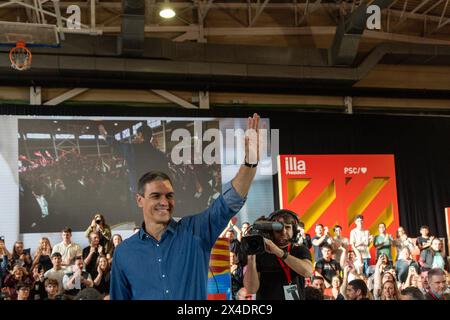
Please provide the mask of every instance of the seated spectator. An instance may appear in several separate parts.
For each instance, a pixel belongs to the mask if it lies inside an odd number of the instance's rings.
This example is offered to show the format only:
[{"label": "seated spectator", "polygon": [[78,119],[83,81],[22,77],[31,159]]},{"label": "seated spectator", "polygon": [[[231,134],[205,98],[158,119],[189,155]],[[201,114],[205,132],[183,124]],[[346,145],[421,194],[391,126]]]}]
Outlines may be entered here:
[{"label": "seated spectator", "polygon": [[49,278],[45,280],[45,288],[47,295],[48,296],[42,300],[62,300],[62,295],[57,293],[60,292],[58,280],[51,278]]},{"label": "seated spectator", "polygon": [[339,262],[340,262],[341,256],[344,248],[348,252],[348,249],[349,242],[348,238],[341,236],[342,228],[340,225],[335,225],[333,229],[334,235],[332,245],[333,255],[333,259]]},{"label": "seated spectator", "polygon": [[[79,245],[71,241],[72,235],[72,229],[65,227],[62,231],[62,237],[63,241],[57,244],[53,248],[52,253],[59,253],[62,258],[62,267],[64,268],[71,265],[77,256],[81,256],[82,252]],[[62,284],[60,287],[62,288]]]},{"label": "seated spectator", "polygon": [[305,300],[324,300],[324,296],[322,291],[321,290],[314,287],[311,287],[309,286],[305,288]]},{"label": "seated spectator", "polygon": [[42,265],[38,264],[37,263],[32,270],[32,274],[34,282],[33,283],[31,287],[30,296],[31,300],[41,300],[46,297],[45,284],[44,269]]},{"label": "seated spectator", "polygon": [[429,233],[429,227],[426,225],[424,225],[420,227],[420,232],[421,236],[417,237],[416,242],[417,247],[420,249],[420,253],[421,252],[426,249],[427,249],[431,246],[432,240],[436,237],[431,236],[430,238]]},{"label": "seated spectator", "polygon": [[52,247],[50,242],[48,238],[44,237],[40,239],[40,241],[39,245],[36,251],[32,266],[32,270],[37,264],[40,264],[43,268],[44,272],[50,270],[53,266],[52,262],[50,257],[52,253]]},{"label": "seated spectator", "polygon": [[112,243],[110,251],[108,252],[106,256],[110,265],[112,264],[112,261],[115,249],[123,240],[120,234],[114,234],[112,237]]},{"label": "seated spectator", "polygon": [[422,292],[419,288],[413,287],[408,287],[404,289],[403,289],[400,294],[400,299],[398,300],[424,300],[424,296]]},{"label": "seated spectator", "polygon": [[29,300],[30,290],[30,286],[27,284],[23,282],[19,282],[16,286],[17,298],[17,300]]},{"label": "seated spectator", "polygon": [[326,288],[324,291],[324,295],[326,300],[345,300],[344,296],[340,293],[340,289],[342,282],[342,281],[339,275],[334,275],[331,281],[331,288]]},{"label": "seated spectator", "polygon": [[381,296],[379,300],[399,300],[399,293],[397,285],[395,281],[388,280],[383,283]]},{"label": "seated spectator", "polygon": [[443,249],[442,243],[440,239],[434,238],[431,244],[430,248],[423,250],[420,255],[419,263],[422,268],[430,268],[428,269],[439,268],[445,271],[447,263],[442,251]]},{"label": "seated spectator", "polygon": [[322,276],[325,282],[325,287],[330,289],[332,277],[336,275],[339,275],[341,271],[341,268],[339,264],[336,260],[332,259],[332,249],[330,245],[324,244],[322,247],[322,258],[317,261],[315,265],[315,271]]},{"label": "seated spectator", "polygon": [[24,245],[22,241],[16,241],[14,244],[12,254],[12,258],[11,264],[12,266],[17,265],[18,265],[27,269],[27,271],[31,269],[32,261],[30,254],[30,249],[24,249]]},{"label": "seated spectator", "polygon": [[390,263],[392,263],[392,257],[391,248],[393,243],[393,239],[392,235],[386,233],[386,226],[384,223],[380,223],[378,227],[379,231],[379,234],[373,238],[373,244],[376,249],[376,256],[377,260],[378,258],[381,254],[385,254],[387,257]]},{"label": "seated spectator", "polygon": [[305,233],[304,224],[302,221],[300,221],[297,227],[298,227],[298,231],[297,235],[298,239],[296,241],[298,245],[303,245],[309,249],[312,247],[312,242],[310,235]]},{"label": "seated spectator", "polygon": [[380,256],[375,267],[375,271],[373,277],[374,281],[373,288],[373,293],[374,299],[378,300],[381,298],[382,290],[383,286],[386,281],[389,281],[396,282],[395,274],[395,270],[388,268],[383,268],[384,263],[383,261],[387,260],[387,258],[382,256]]},{"label": "seated spectator", "polygon": [[104,248],[104,253],[109,252],[110,248],[111,234],[111,228],[106,223],[105,219],[103,215],[99,213],[96,213],[93,218],[90,225],[85,232],[85,236],[89,239],[91,232],[96,232],[99,236],[99,241],[100,245]]},{"label": "seated spectator", "polygon": [[63,278],[63,287],[66,295],[73,296],[77,295],[79,291],[85,288],[89,287],[93,287],[93,282],[91,276],[87,271],[83,271],[83,261],[82,257],[77,257],[74,264],[69,272],[66,272]]},{"label": "seated spectator", "polygon": [[354,251],[353,250],[349,250],[347,254],[345,247],[340,247],[343,251],[340,262],[341,269],[345,268],[345,266],[349,266],[348,282],[358,278],[362,275],[363,271],[363,261],[361,256],[358,250]]},{"label": "seated spectator", "polygon": [[58,283],[58,294],[62,294],[64,292],[63,283],[63,279],[65,274],[63,269],[62,268],[62,257],[60,253],[58,252],[54,252],[51,257],[53,266],[54,267],[46,272],[45,271],[44,277],[46,278],[50,278],[55,279]]},{"label": "seated spectator", "polygon": [[368,300],[367,296],[368,292],[368,289],[366,284],[363,280],[359,279],[355,279],[355,280],[350,281],[346,287],[345,296],[346,300]]},{"label": "seated spectator", "polygon": [[83,249],[83,257],[86,270],[91,276],[94,280],[97,275],[96,264],[99,257],[104,255],[104,248],[100,244],[100,238],[97,232],[91,232],[89,236],[90,244],[89,246]]},{"label": "seated spectator", "polygon": [[399,257],[395,265],[396,274],[398,275],[398,279],[400,283],[405,283],[409,274],[411,273],[410,268],[414,269],[415,273],[419,275],[420,268],[417,262],[414,261],[411,257],[411,253],[407,247],[404,247],[401,251],[399,255]]},{"label": "seated spectator", "polygon": [[98,258],[97,263],[97,276],[94,280],[94,288],[98,290],[100,294],[107,295],[109,295],[110,281],[110,266],[108,261],[105,256],[104,258],[103,256]]},{"label": "seated spectator", "polygon": [[409,252],[413,252],[415,247],[413,241],[408,236],[404,228],[400,226],[397,230],[397,237],[394,241],[394,246],[395,244],[397,254],[396,259],[400,258],[398,253],[402,251],[400,250],[405,247],[406,247],[411,251]]},{"label": "seated spectator", "polygon": [[29,275],[27,270],[23,267],[18,265],[15,265],[12,270],[11,273],[6,275],[3,282],[3,286],[7,288],[8,293],[9,297],[14,301],[17,297],[16,287],[19,282],[25,283],[29,285],[33,282]]},{"label": "seated spectator", "polygon": [[447,288],[446,275],[444,271],[440,268],[432,268],[428,273],[428,281],[430,289],[425,295],[425,300],[450,300],[450,295],[445,292]]}]

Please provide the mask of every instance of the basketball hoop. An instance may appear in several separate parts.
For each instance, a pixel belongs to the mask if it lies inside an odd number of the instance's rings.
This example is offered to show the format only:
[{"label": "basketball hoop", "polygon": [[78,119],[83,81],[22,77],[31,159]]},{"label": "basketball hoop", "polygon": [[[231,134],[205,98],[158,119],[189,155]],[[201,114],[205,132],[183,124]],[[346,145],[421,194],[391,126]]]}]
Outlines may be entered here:
[{"label": "basketball hoop", "polygon": [[16,42],[16,46],[10,50],[9,56],[11,63],[11,67],[19,71],[23,71],[29,69],[30,69],[32,61],[32,54],[30,50],[25,46],[25,42],[21,41],[17,41],[19,42]]}]

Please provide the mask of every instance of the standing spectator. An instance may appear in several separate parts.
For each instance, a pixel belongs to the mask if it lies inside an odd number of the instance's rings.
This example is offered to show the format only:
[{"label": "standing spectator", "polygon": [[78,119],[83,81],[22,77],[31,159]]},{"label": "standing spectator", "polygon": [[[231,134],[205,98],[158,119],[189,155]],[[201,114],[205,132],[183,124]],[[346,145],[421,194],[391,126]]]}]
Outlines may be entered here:
[{"label": "standing spectator", "polygon": [[401,283],[405,283],[407,279],[407,277],[410,272],[409,268],[413,268],[415,270],[416,274],[418,274],[420,270],[418,263],[414,261],[411,257],[411,253],[407,247],[404,247],[401,251],[398,259],[395,265],[396,273],[398,277],[398,279]]},{"label": "standing spectator", "polygon": [[322,247],[322,258],[317,261],[315,265],[315,271],[323,277],[325,284],[325,288],[330,288],[332,279],[334,275],[340,275],[341,269],[340,264],[336,260],[332,259],[332,249],[330,245],[324,244]]},{"label": "standing spectator", "polygon": [[429,291],[425,295],[425,300],[450,300],[450,295],[444,292],[447,290],[446,276],[445,272],[440,268],[432,268],[428,273],[428,282],[430,287]]},{"label": "standing spectator", "polygon": [[381,222],[378,227],[379,229],[379,234],[373,238],[373,244],[376,249],[376,256],[377,260],[378,258],[381,254],[385,254],[387,257],[390,263],[392,263],[392,257],[391,248],[394,240],[393,239],[392,235],[386,233],[386,227],[385,223]]},{"label": "standing spectator", "polygon": [[65,274],[63,269],[62,268],[62,255],[58,252],[54,252],[51,257],[53,266],[54,267],[46,272],[45,271],[44,277],[46,278],[50,278],[55,279],[58,283],[58,294],[62,294],[64,290],[63,285],[63,279]]},{"label": "standing spectator", "polygon": [[111,235],[111,231],[110,226],[106,224],[105,219],[103,215],[99,213],[96,213],[93,218],[90,225],[85,232],[85,235],[88,239],[92,231],[93,232],[97,232],[99,236],[99,241],[100,245],[104,248],[105,252],[109,252],[110,248]]},{"label": "standing spectator", "polygon": [[63,278],[63,286],[66,294],[70,296],[74,296],[78,294],[79,291],[87,287],[93,287],[93,282],[91,276],[87,271],[83,271],[83,261],[82,257],[77,257],[72,268],[71,272],[66,272]]},{"label": "standing spectator", "polygon": [[110,251],[108,252],[106,256],[110,265],[111,265],[115,249],[123,240],[122,241],[122,236],[119,234],[114,234],[112,237],[112,243]]},{"label": "standing spectator", "polygon": [[442,251],[443,248],[441,240],[437,238],[434,238],[431,244],[430,248],[426,249],[421,252],[419,262],[422,268],[430,268],[428,269],[439,268],[445,271],[446,267],[446,261]]},{"label": "standing spectator", "polygon": [[364,264],[363,269],[363,273],[367,275],[367,271],[370,264],[370,260],[371,256],[369,250],[369,245],[373,240],[371,235],[370,235],[368,230],[363,230],[363,219],[364,219],[362,215],[357,215],[355,220],[356,228],[352,229],[350,233],[350,243],[355,251],[358,250],[361,255]]},{"label": "standing spectator", "polygon": [[431,236],[430,238],[429,233],[429,227],[426,225],[424,225],[420,227],[420,232],[421,236],[417,237],[416,242],[417,247],[420,249],[420,252],[430,247],[432,242],[435,237]]},{"label": "standing spectator", "polygon": [[314,249],[314,261],[318,261],[322,257],[322,253],[321,249],[324,244],[332,244],[332,240],[329,236],[329,232],[328,227],[325,227],[321,224],[317,224],[315,228],[315,232],[316,234],[314,238],[312,240],[312,245]]},{"label": "standing spectator", "polygon": [[412,252],[413,252],[415,247],[413,241],[408,236],[404,228],[400,226],[397,230],[397,237],[395,241],[394,242],[396,249],[397,254],[396,257],[396,261],[398,258],[402,248],[407,246],[411,253]]},{"label": "standing spectator", "polygon": [[324,300],[324,296],[323,292],[319,289],[315,288],[316,287],[307,286],[305,289],[305,300]]},{"label": "standing spectator", "polygon": [[86,270],[91,276],[94,280],[96,278],[97,274],[96,266],[98,257],[104,255],[104,248],[100,244],[100,238],[97,232],[92,231],[89,236],[90,245],[83,249],[83,255],[84,263],[86,267]]},{"label": "standing spectator", "polygon": [[[57,244],[53,247],[52,254],[57,253],[61,254],[62,260],[62,266],[65,267],[71,265],[76,257],[82,255],[81,249],[79,245],[71,241],[72,235],[72,229],[65,227],[62,231],[62,237],[63,241]],[[62,285],[59,287],[62,288]]]},{"label": "standing spectator", "polygon": [[32,268],[33,268],[38,264],[39,264],[43,267],[44,271],[45,272],[49,270],[53,267],[50,256],[51,256],[52,252],[52,247],[50,242],[48,238],[46,237],[41,238],[41,239],[38,247],[33,261]]},{"label": "standing spectator", "polygon": [[333,229],[334,234],[332,246],[334,259],[339,262],[341,258],[343,251],[342,249],[348,250],[349,241],[348,238],[341,236],[342,228],[340,225],[335,225]]},{"label": "standing spectator", "polygon": [[30,289],[29,285],[23,282],[19,282],[16,286],[17,296],[17,300],[28,300],[29,298],[30,293]]},{"label": "standing spectator", "polygon": [[44,269],[42,265],[38,264],[33,267],[32,272],[33,279],[34,281],[31,287],[30,296],[32,300],[41,300],[46,297],[45,284]]},{"label": "standing spectator", "polygon": [[4,276],[7,272],[8,267],[9,263],[8,254],[5,244],[2,238],[0,241],[0,286],[1,289],[3,287],[3,283],[2,281]]},{"label": "standing spectator", "polygon": [[104,295],[109,295],[110,281],[110,265],[106,257],[102,256],[97,260],[97,276],[94,280],[94,288],[98,290],[98,292]]},{"label": "standing spectator", "polygon": [[22,241],[16,241],[14,244],[12,254],[12,266],[17,265],[24,267],[28,270],[30,270],[31,269],[32,261],[30,254],[30,249],[28,249],[24,250],[24,245]]},{"label": "standing spectator", "polygon": [[310,235],[305,233],[305,227],[303,222],[301,220],[298,225],[298,231],[296,243],[299,245],[304,245],[306,248],[310,249],[312,246],[312,241]]},{"label": "standing spectator", "polygon": [[381,296],[381,300],[399,300],[399,293],[396,282],[394,281],[388,280],[383,283]]}]

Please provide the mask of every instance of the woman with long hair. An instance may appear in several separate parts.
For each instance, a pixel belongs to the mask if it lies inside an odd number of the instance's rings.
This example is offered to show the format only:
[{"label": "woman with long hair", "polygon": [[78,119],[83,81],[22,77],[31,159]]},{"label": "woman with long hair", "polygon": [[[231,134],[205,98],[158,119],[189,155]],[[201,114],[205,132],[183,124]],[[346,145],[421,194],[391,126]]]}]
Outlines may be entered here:
[{"label": "woman with long hair", "polygon": [[31,269],[34,269],[35,266],[39,264],[41,265],[44,271],[44,273],[49,270],[53,267],[51,260],[52,247],[50,241],[47,237],[41,237],[40,242],[35,254],[35,255]]},{"label": "woman with long hair", "polygon": [[95,279],[94,280],[94,288],[98,290],[101,294],[105,295],[109,295],[110,279],[110,265],[106,257],[102,256],[98,258],[96,268],[97,266],[97,275]]},{"label": "woman with long hair", "polygon": [[31,269],[32,261],[30,254],[28,250],[24,250],[24,243],[21,241],[16,241],[14,244],[12,252],[12,257],[11,266],[18,265],[24,267],[28,270],[30,270]]},{"label": "woman with long hair", "polygon": [[399,291],[396,282],[391,280],[388,280],[383,283],[381,296],[380,299],[383,300],[399,300]]}]

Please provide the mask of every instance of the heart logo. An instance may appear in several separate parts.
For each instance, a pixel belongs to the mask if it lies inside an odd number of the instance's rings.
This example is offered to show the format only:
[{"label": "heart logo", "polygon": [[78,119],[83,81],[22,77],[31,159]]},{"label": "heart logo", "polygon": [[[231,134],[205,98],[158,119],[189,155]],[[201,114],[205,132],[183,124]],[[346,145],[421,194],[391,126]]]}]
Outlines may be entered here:
[{"label": "heart logo", "polygon": [[364,175],[365,173],[366,175],[367,169],[366,167],[362,167],[361,170],[361,171]]}]

